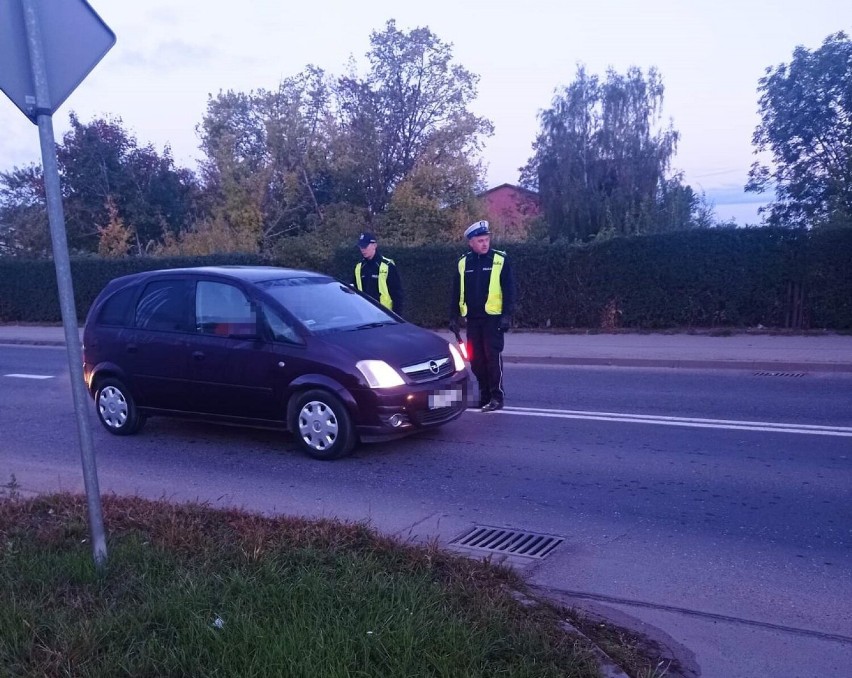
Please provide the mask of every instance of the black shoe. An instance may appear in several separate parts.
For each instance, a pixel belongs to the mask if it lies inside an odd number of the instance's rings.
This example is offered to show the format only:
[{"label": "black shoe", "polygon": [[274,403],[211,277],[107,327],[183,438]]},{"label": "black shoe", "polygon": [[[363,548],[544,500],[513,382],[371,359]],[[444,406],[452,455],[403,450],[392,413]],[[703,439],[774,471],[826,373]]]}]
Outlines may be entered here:
[{"label": "black shoe", "polygon": [[491,400],[492,400],[490,395],[484,395],[480,395],[479,403],[477,407],[480,409],[484,408],[485,406],[489,404]]},{"label": "black shoe", "polygon": [[490,412],[498,410],[503,408],[504,404],[502,401],[496,399],[492,399],[480,409],[484,412]]}]

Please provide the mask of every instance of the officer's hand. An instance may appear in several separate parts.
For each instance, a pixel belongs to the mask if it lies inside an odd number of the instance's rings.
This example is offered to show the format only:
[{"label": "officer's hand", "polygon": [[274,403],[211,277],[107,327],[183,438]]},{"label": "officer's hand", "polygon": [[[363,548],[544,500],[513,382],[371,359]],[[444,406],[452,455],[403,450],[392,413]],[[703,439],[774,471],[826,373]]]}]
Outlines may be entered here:
[{"label": "officer's hand", "polygon": [[459,319],[456,317],[450,319],[448,327],[453,334],[457,334],[460,332],[460,328]]},{"label": "officer's hand", "polygon": [[499,330],[504,333],[509,331],[511,326],[511,317],[507,315],[501,315],[499,325]]}]

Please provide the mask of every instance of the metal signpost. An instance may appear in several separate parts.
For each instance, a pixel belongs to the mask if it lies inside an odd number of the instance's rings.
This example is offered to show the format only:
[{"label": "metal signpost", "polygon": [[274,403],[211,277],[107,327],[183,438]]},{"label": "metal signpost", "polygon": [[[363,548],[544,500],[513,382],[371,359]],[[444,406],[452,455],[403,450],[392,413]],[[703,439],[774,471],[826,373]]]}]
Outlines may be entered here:
[{"label": "metal signpost", "polygon": [[107,551],[96,465],[89,419],[87,415],[88,396],[84,384],[81,348],[68,250],[52,119],[52,114],[115,43],[115,36],[84,0],[0,0],[0,87],[31,121],[38,125],[50,231],[80,445],[94,561],[99,570],[106,564]]}]

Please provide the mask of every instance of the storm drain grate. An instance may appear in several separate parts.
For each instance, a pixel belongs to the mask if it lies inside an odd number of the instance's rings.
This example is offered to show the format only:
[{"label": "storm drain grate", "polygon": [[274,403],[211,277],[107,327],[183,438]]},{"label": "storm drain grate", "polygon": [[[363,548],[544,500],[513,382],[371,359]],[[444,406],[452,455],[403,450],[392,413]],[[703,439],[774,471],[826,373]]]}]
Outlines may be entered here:
[{"label": "storm drain grate", "polygon": [[468,532],[450,542],[451,545],[488,551],[496,553],[541,559],[547,556],[562,542],[563,538],[550,535],[482,526],[476,526]]},{"label": "storm drain grate", "polygon": [[805,376],[805,372],[777,372],[764,371],[760,372],[755,372],[753,376],[787,377],[801,377]]}]

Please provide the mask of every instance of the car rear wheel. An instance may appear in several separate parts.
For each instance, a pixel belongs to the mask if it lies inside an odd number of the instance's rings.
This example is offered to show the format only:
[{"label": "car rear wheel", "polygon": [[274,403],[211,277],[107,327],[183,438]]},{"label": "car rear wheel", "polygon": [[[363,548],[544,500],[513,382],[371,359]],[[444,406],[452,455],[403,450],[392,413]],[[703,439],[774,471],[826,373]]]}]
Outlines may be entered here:
[{"label": "car rear wheel", "polygon": [[311,457],[322,460],[333,460],[349,454],[355,446],[356,438],[350,415],[341,400],[330,392],[322,389],[313,389],[296,396],[290,429],[302,450]]},{"label": "car rear wheel", "polygon": [[99,420],[106,430],[115,435],[129,435],[137,432],[141,427],[146,419],[140,414],[133,398],[126,386],[120,380],[109,378],[99,383],[95,397],[96,410]]}]

